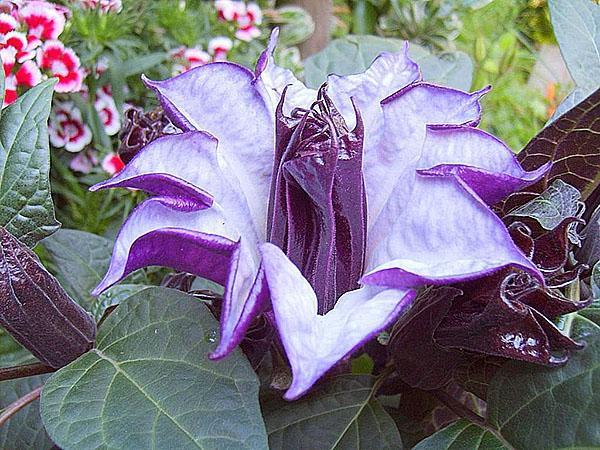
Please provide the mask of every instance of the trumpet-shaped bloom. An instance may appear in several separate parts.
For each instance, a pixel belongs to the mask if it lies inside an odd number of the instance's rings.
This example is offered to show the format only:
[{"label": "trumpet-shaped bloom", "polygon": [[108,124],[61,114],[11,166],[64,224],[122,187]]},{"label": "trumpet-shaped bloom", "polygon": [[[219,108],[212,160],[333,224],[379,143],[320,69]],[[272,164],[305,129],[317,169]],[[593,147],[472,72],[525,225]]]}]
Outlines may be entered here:
[{"label": "trumpet-shaped bloom", "polygon": [[303,394],[332,367],[393,322],[410,305],[421,285],[450,283],[479,277],[513,265],[541,278],[539,272],[513,242],[502,221],[491,211],[490,205],[541,177],[549,167],[526,173],[503,142],[476,128],[480,117],[479,99],[486,91],[467,93],[422,82],[418,67],[405,52],[381,54],[364,73],[342,77],[333,74],[318,92],[305,87],[290,71],[277,67],[271,58],[277,36],[275,31],[268,48],[261,56],[254,72],[227,62],[207,64],[165,81],[144,80],[156,93],[169,118],[183,133],[161,137],[149,143],[114,177],[92,189],[120,187],[142,189],[151,195],[131,214],[119,232],[108,272],[95,291],[96,295],[142,266],[161,265],[192,273],[224,285],[220,341],[211,358],[224,358],[242,339],[251,321],[260,313],[269,309],[292,370],[293,381],[285,397],[292,400]]}]

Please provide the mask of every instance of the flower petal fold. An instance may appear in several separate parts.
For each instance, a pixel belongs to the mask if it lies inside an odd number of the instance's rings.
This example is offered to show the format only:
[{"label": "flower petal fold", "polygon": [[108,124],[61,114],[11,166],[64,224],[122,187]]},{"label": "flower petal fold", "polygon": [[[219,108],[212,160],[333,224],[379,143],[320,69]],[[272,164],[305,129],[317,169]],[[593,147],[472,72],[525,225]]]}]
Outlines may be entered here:
[{"label": "flower petal fold", "polygon": [[145,84],[155,91],[169,118],[180,128],[187,131],[206,131],[219,139],[219,155],[227,163],[229,170],[225,175],[229,178],[235,178],[246,198],[257,233],[264,238],[266,226],[266,217],[274,152],[274,117],[264,91],[253,82],[255,74],[242,67],[231,63],[220,62],[195,68],[175,77],[162,81],[154,81],[144,78]]},{"label": "flower petal fold", "polygon": [[293,373],[293,382],[284,397],[290,401],[302,395],[338,361],[351,353],[395,320],[398,315],[409,306],[415,296],[415,292],[409,289],[381,289],[368,287],[348,292],[342,296],[331,311],[324,315],[317,315],[317,299],[313,289],[297,268],[278,247],[271,244],[262,244],[261,249],[263,265],[277,327]]},{"label": "flower petal fold", "polygon": [[109,269],[100,284],[94,289],[93,294],[97,295],[124,278],[133,271],[149,265],[160,265],[195,274],[222,284],[226,281],[230,268],[229,260],[239,245],[237,232],[226,226],[222,215],[214,208],[191,212],[182,212],[165,205],[160,198],[151,198],[139,205],[129,216],[117,236]]},{"label": "flower petal fold", "polygon": [[[418,162],[421,158],[428,125],[476,125],[480,119],[481,109],[478,101],[487,89],[470,94],[454,89],[441,87],[425,83],[413,83],[381,101],[384,121],[382,135],[377,144],[366,146],[364,153],[364,176],[367,195],[369,228],[376,226],[380,215],[388,202],[403,202],[413,182]],[[365,133],[369,132],[365,124]]]},{"label": "flower petal fold", "polygon": [[297,107],[308,108],[312,102],[316,99],[317,91],[307,87],[299,80],[294,75],[291,70],[280,67],[275,64],[273,55],[277,44],[279,33],[279,28],[274,28],[271,33],[268,46],[261,54],[257,62],[255,70],[255,82],[262,83],[268,96],[273,110],[279,102],[284,90],[287,86],[285,110],[287,116],[293,108]]},{"label": "flower petal fold", "polygon": [[479,199],[454,177],[425,177],[417,175],[411,194],[400,207],[402,212],[385,215],[389,220],[384,224],[388,231],[367,256],[367,272],[360,281],[365,284],[401,288],[430,284],[446,284],[482,276],[507,266],[521,267],[543,281],[541,274],[530,260],[516,247],[502,221]]},{"label": "flower petal fold", "polygon": [[535,171],[528,172],[523,169],[512,151],[498,139],[482,130],[467,126],[428,126],[422,154],[417,167],[418,173],[423,175],[438,176],[454,175],[468,185],[485,202],[489,205],[493,205],[507,196],[539,180],[551,168],[551,163],[544,164]]}]

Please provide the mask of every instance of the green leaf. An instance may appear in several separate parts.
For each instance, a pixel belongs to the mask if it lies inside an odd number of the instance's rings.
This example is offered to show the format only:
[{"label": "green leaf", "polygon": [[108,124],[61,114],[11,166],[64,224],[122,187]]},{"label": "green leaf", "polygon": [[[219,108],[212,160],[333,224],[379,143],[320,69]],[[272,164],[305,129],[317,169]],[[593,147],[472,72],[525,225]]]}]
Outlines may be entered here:
[{"label": "green leaf", "polygon": [[488,421],[501,432],[502,436],[516,448],[523,449],[547,449],[583,447],[594,448],[600,447],[600,429],[598,425],[600,406],[600,390],[597,383],[600,378],[600,336],[589,337],[585,350],[574,352],[567,364],[560,368],[547,368],[513,362],[504,365],[496,374],[490,386],[487,398],[488,402]]},{"label": "green leaf", "polygon": [[94,301],[90,309],[90,312],[97,322],[102,316],[107,308],[121,304],[129,297],[149,287],[150,286],[139,284],[120,284],[112,287],[97,297]]},{"label": "green leaf", "polygon": [[285,47],[296,45],[306,40],[314,32],[315,26],[313,19],[302,7],[288,5],[275,9],[271,20],[273,24],[279,26],[280,31],[279,40],[280,46]]},{"label": "green leaf", "polygon": [[[346,75],[363,72],[382,51],[397,52],[403,51],[404,41],[397,39],[372,36],[358,36],[350,35],[340,39],[334,40],[322,51],[308,58],[305,63],[305,76],[307,85],[316,88],[326,81],[327,75],[333,73],[340,75]],[[409,52],[410,57],[421,66],[424,80],[466,90],[470,89],[472,73],[472,64],[470,59],[466,54],[459,52],[448,52],[439,56],[433,55],[423,47],[410,43]]]},{"label": "green leaf", "polygon": [[123,62],[120,69],[125,77],[136,75],[148,70],[159,65],[169,56],[168,53],[162,52],[154,52],[130,59]]},{"label": "green leaf", "polygon": [[[0,427],[0,448],[5,449],[17,449],[22,450],[31,449],[33,450],[50,449],[55,446],[45,431],[41,419],[39,411],[39,400],[35,400],[16,413],[6,424]],[[44,383],[48,376],[44,375],[0,382],[0,410],[4,408]]]},{"label": "green leaf", "polygon": [[390,449],[402,449],[402,444],[399,433],[392,419],[377,400],[373,398],[373,377],[361,375],[345,375],[336,377],[317,387],[305,397],[295,402],[287,402],[276,396],[268,399],[263,406],[263,413],[269,436],[269,449],[309,448],[313,450],[326,449],[359,449],[363,448]]},{"label": "green leaf", "polygon": [[62,229],[49,238],[43,240],[41,244],[48,253],[49,260],[52,264],[53,272],[63,287],[72,298],[89,311],[95,302],[95,298],[90,295],[91,290],[98,285],[107,269],[111,258],[113,244],[106,238],[82,231],[76,230]]},{"label": "green leaf", "polygon": [[549,5],[554,32],[560,46],[561,52],[571,75],[578,87],[586,90],[586,95],[597,89],[600,78],[600,6],[589,0],[550,0]]},{"label": "green leaf", "polygon": [[456,422],[430,436],[417,444],[412,450],[438,450],[443,449],[452,450],[479,449],[492,450],[496,449],[498,450],[508,448],[490,431],[464,419]]},{"label": "green leaf", "polygon": [[178,291],[161,288],[149,288],[129,298],[114,311],[99,330],[97,347],[54,374],[47,383],[42,394],[41,414],[48,433],[59,447],[83,449],[94,448],[266,448],[266,436],[258,402],[258,381],[248,362],[239,349],[220,362],[209,361],[207,355],[215,346],[212,336],[218,325],[204,304]]},{"label": "green leaf", "polygon": [[9,367],[34,362],[36,358],[19,344],[2,328],[0,328],[0,367]]},{"label": "green leaf", "polygon": [[545,230],[552,230],[558,226],[563,220],[569,217],[576,217],[580,206],[579,202],[581,195],[577,189],[559,179],[555,179],[553,183],[539,196],[510,212],[511,216],[529,217],[535,219]]},{"label": "green leaf", "polygon": [[39,240],[55,232],[60,225],[55,218],[49,183],[49,149],[47,125],[55,80],[48,80],[29,90],[4,110],[0,123],[0,224],[25,244],[32,246]]}]

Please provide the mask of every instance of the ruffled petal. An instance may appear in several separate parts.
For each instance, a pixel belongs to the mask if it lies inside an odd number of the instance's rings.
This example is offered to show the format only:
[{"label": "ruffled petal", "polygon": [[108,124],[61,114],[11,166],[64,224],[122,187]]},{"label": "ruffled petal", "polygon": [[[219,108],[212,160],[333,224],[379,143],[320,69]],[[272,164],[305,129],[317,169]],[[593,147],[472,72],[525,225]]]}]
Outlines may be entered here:
[{"label": "ruffled petal", "polygon": [[351,98],[353,99],[360,112],[365,123],[367,146],[370,135],[376,135],[381,127],[382,121],[381,101],[410,84],[421,79],[421,75],[417,64],[408,57],[408,42],[405,42],[403,51],[394,53],[383,52],[376,58],[365,72],[346,76],[332,74],[328,76],[328,93],[350,128],[355,125],[355,116]]},{"label": "ruffled petal", "polygon": [[539,180],[551,168],[551,162],[543,165],[535,171],[529,172],[523,170],[515,155],[508,147],[495,137],[481,130],[467,126],[428,126],[422,154],[417,166],[419,174],[433,176],[445,176],[452,175],[457,177],[470,187],[479,197],[489,205],[493,205],[507,196]]},{"label": "ruffled petal", "polygon": [[146,146],[113,178],[93,186],[91,190],[120,187],[141,189],[151,194],[160,196],[162,202],[182,210],[196,210],[214,206],[221,209],[230,227],[235,227],[248,244],[258,245],[260,233],[252,226],[250,209],[242,192],[235,179],[228,179],[226,175],[230,169],[226,162],[219,159],[217,140],[206,132],[194,132],[164,136],[155,140]]},{"label": "ruffled petal", "polygon": [[384,120],[384,130],[378,145],[365,147],[364,158],[364,174],[367,196],[369,228],[376,226],[380,215],[388,201],[403,202],[406,198],[406,189],[410,192],[418,162],[422,156],[424,142],[428,125],[474,125],[479,122],[481,110],[479,100],[487,89],[470,94],[457,90],[424,83],[414,83],[387,98],[381,102]]},{"label": "ruffled petal", "polygon": [[385,214],[388,221],[385,225],[387,232],[367,256],[367,272],[362,279],[363,284],[402,288],[427,284],[448,284],[485,275],[507,266],[514,266],[527,270],[543,282],[543,278],[533,263],[516,247],[502,221],[459,180],[452,177],[425,177],[417,175],[410,197],[403,198],[404,202],[397,214]]},{"label": "ruffled petal", "polygon": [[149,265],[167,266],[177,270],[188,272],[210,279],[218,283],[224,284],[229,270],[229,259],[238,245],[239,236],[235,230],[227,227],[221,213],[213,208],[191,212],[182,212],[165,205],[160,198],[152,198],[145,201],[134,210],[123,225],[117,236],[109,268],[100,284],[94,289],[93,294],[97,295],[124,278],[133,271]]},{"label": "ruffled petal", "polygon": [[291,70],[277,66],[274,61],[273,54],[276,47],[279,34],[279,28],[274,28],[271,33],[268,46],[261,54],[257,62],[255,70],[255,76],[257,81],[263,84],[271,103],[273,110],[275,109],[285,88],[287,87],[284,109],[285,114],[289,115],[290,111],[296,107],[308,108],[313,101],[315,101],[317,94],[316,90],[308,88],[300,81],[295,77]]},{"label": "ruffled petal", "polygon": [[297,268],[278,247],[271,244],[262,244],[261,249],[263,258],[262,262],[268,286],[277,327],[293,373],[293,382],[284,397],[290,401],[302,395],[335,364],[366,342],[391,323],[411,303],[415,296],[415,292],[408,289],[380,289],[368,287],[346,293],[339,300],[333,309],[325,315],[317,315],[317,300],[313,289]]},{"label": "ruffled petal", "polygon": [[219,62],[195,68],[175,77],[162,81],[152,81],[145,78],[145,83],[156,92],[160,101],[169,117],[179,128],[189,131],[196,130],[209,132],[219,140],[219,155],[227,164],[229,169],[228,178],[235,178],[246,198],[255,228],[263,239],[266,227],[266,216],[274,151],[274,116],[261,88],[254,83],[254,73],[242,67],[231,63]]}]

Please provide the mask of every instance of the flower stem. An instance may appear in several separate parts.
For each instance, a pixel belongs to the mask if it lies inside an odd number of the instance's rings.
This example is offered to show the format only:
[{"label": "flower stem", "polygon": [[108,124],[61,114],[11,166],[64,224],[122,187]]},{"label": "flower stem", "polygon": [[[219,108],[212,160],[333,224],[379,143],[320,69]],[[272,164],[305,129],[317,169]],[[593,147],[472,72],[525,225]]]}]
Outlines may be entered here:
[{"label": "flower stem", "polygon": [[45,365],[41,363],[30,364],[17,366],[12,367],[0,368],[0,381],[22,378],[32,376],[53,372],[57,369]]},{"label": "flower stem", "polygon": [[[566,296],[571,300],[575,302],[579,302],[581,298],[579,276],[575,280],[566,287]],[[566,315],[565,320],[563,327],[563,331],[565,335],[570,336],[573,322],[574,318],[577,316],[577,312],[573,312]]]},{"label": "flower stem", "polygon": [[14,402],[7,406],[0,415],[0,428],[13,416],[23,408],[40,397],[43,387],[43,385],[36,388],[22,397],[18,399]]}]

